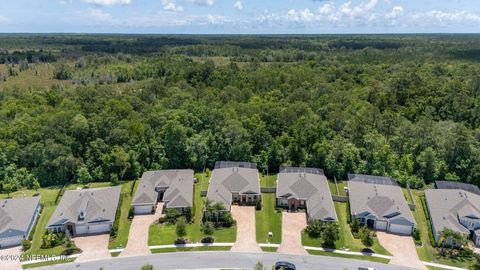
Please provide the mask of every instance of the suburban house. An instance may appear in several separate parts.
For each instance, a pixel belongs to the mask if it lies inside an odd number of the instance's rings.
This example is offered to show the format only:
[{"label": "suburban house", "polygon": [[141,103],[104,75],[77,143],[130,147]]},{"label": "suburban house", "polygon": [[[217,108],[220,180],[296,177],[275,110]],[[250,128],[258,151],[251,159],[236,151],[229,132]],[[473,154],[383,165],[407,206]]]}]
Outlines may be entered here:
[{"label": "suburban house", "polygon": [[401,189],[397,184],[395,180],[389,177],[374,176],[357,174],[350,174],[348,184],[348,191],[350,207],[350,211],[352,219],[358,219],[360,223],[374,229],[391,233],[407,235],[412,234],[415,229],[416,225],[415,221]]},{"label": "suburban house", "polygon": [[60,202],[48,223],[46,228],[52,232],[64,232],[71,236],[105,233],[110,232],[116,217],[117,209],[119,202],[121,187],[116,185],[116,187],[94,188],[87,189],[67,190],[62,197]]},{"label": "suburban house", "polygon": [[149,214],[154,212],[156,208],[157,202],[165,202],[165,208],[170,209],[176,209],[181,213],[185,213],[186,210],[192,208],[193,202],[194,172],[195,171],[187,169],[185,170],[168,170],[148,171],[143,174],[132,202],[135,214]]},{"label": "suburban house", "polygon": [[230,210],[231,204],[234,203],[252,205],[257,203],[261,196],[259,178],[259,174],[255,164],[246,162],[219,161],[215,163],[215,168],[212,172],[207,193],[207,199],[214,203],[221,203],[225,206],[227,210]]},{"label": "suburban house", "polygon": [[277,202],[277,206],[286,208],[290,211],[295,211],[300,208],[306,209],[308,220],[312,219],[324,221],[338,221],[337,216],[328,184],[327,179],[324,175],[323,170],[314,168],[300,168],[288,167],[286,168],[281,168],[277,177],[277,190],[276,194]]},{"label": "suburban house", "polygon": [[445,183],[445,181],[437,181],[437,189],[429,189],[425,191],[425,202],[429,213],[434,239],[438,242],[441,236],[441,232],[446,228],[456,232],[462,233],[468,236],[472,239],[476,246],[480,247],[480,192],[476,186],[462,183],[454,183],[456,182]]},{"label": "suburban house", "polygon": [[20,245],[22,240],[28,239],[28,237],[39,215],[41,207],[40,204],[40,196],[34,197],[26,197],[0,200],[0,248],[2,248]]}]

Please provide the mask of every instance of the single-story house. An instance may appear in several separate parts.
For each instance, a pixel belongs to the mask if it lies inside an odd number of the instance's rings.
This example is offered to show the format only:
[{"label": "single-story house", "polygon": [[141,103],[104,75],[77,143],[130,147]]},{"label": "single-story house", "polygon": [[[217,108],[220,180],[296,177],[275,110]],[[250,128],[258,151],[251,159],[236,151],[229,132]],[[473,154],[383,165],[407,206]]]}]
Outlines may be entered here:
[{"label": "single-story house", "polygon": [[64,232],[73,237],[80,235],[97,234],[110,232],[115,220],[120,197],[121,189],[120,185],[115,187],[95,188],[71,190],[67,190],[62,197],[55,211],[47,224],[47,229],[52,232]]},{"label": "single-story house", "polygon": [[[476,246],[480,246],[480,195],[461,189],[449,189],[429,189],[425,191],[425,201],[429,214],[434,237],[437,242],[441,236],[441,232],[446,228],[450,229],[456,232],[463,233],[472,239]],[[448,243],[452,245],[456,243]]]},{"label": "single-story house", "polygon": [[40,196],[34,197],[25,197],[0,200],[0,248],[10,247],[20,245],[22,241],[27,239],[39,215],[41,207],[40,202]]},{"label": "single-story house", "polygon": [[230,210],[231,204],[235,203],[247,205],[255,205],[261,198],[259,174],[255,163],[241,162],[221,161],[216,163],[215,168],[212,172],[207,193],[207,199],[214,203],[221,203],[225,206],[227,210]]},{"label": "single-story house", "polygon": [[323,221],[338,221],[337,216],[329,187],[327,178],[324,175],[323,170],[314,168],[300,168],[289,167],[285,168],[281,168],[277,176],[277,189],[276,194],[277,202],[277,206],[289,209],[291,211],[295,211],[299,208],[306,209],[308,219],[311,220],[313,219]]},{"label": "single-story house", "polygon": [[135,214],[149,214],[155,211],[157,203],[163,201],[167,209],[177,209],[180,213],[184,213],[188,208],[192,209],[193,201],[194,171],[187,169],[185,170],[168,170],[148,171],[143,174],[132,202]]},{"label": "single-story house", "polygon": [[412,234],[416,227],[416,223],[401,189],[397,184],[395,180],[389,177],[375,176],[356,174],[350,174],[348,184],[348,194],[349,198],[350,212],[352,219],[358,219],[360,223],[374,229],[391,233],[406,235]]}]

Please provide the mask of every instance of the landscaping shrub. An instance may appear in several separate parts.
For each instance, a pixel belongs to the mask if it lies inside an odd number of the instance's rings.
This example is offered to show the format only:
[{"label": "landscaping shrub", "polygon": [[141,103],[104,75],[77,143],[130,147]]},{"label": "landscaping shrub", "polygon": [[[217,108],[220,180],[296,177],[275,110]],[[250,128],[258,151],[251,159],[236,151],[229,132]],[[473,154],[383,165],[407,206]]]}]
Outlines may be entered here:
[{"label": "landscaping shrub", "polygon": [[223,223],[222,221],[223,226],[228,228],[235,224],[235,221],[232,216],[230,212],[227,212],[223,214]]},{"label": "landscaping shrub", "polygon": [[185,213],[184,215],[187,221],[188,222],[190,223],[191,222],[193,218],[192,209],[190,208],[186,208]]},{"label": "landscaping shrub", "polygon": [[201,243],[214,243],[214,238],[211,236],[205,236],[207,237],[203,237],[201,240]]},{"label": "landscaping shrub", "polygon": [[165,212],[165,217],[167,222],[171,224],[174,224],[181,215],[181,213],[176,209],[166,209]]},{"label": "landscaping shrub", "polygon": [[368,228],[365,226],[364,226],[360,229],[359,234],[359,236],[363,244],[367,247],[371,247],[373,244],[373,239]]},{"label": "landscaping shrub", "polygon": [[134,206],[130,207],[128,214],[128,219],[131,219],[129,220],[133,219],[134,215],[134,208],[133,207]]},{"label": "landscaping shrub", "polygon": [[145,264],[147,265],[143,265],[140,270],[154,270],[154,269],[153,265],[149,264]]},{"label": "landscaping shrub", "polygon": [[21,243],[22,247],[22,251],[26,251],[30,249],[31,247],[31,241],[27,240],[22,240]]},{"label": "landscaping shrub", "polygon": [[259,211],[262,209],[262,203],[260,199],[258,200],[257,200],[255,208],[258,212]]},{"label": "landscaping shrub", "polygon": [[414,240],[415,240],[416,245],[421,245],[422,243],[421,238],[420,229],[416,228],[412,235]]},{"label": "landscaping shrub", "polygon": [[174,242],[175,245],[182,245],[186,244],[186,239],[182,238],[177,238]]},{"label": "landscaping shrub", "polygon": [[202,232],[206,235],[208,236],[213,234],[215,229],[215,228],[212,222],[206,222],[202,224]]},{"label": "landscaping shrub", "polygon": [[334,223],[326,223],[321,234],[323,242],[322,246],[326,248],[335,248],[335,243],[339,238],[339,233],[338,224]]},{"label": "landscaping shrub", "polygon": [[356,217],[350,224],[351,231],[354,235],[358,233],[361,227],[361,225],[358,219]]},{"label": "landscaping shrub", "polygon": [[317,220],[311,220],[305,230],[309,237],[314,238],[319,238],[323,230],[321,222]]},{"label": "landscaping shrub", "polygon": [[64,233],[60,232],[56,233],[52,232],[47,232],[43,235],[42,239],[42,243],[41,248],[44,249],[55,247],[60,245],[66,242],[68,240],[67,239]]},{"label": "landscaping shrub", "polygon": [[76,246],[74,242],[70,240],[69,239],[66,243],[66,248],[62,253],[62,255],[66,255],[66,256],[82,252],[82,250]]},{"label": "landscaping shrub", "polygon": [[124,194],[120,194],[119,201],[117,206],[115,220],[113,224],[110,232],[110,236],[115,237],[117,236],[119,224],[120,223],[121,211],[121,207],[123,199]]},{"label": "landscaping shrub", "polygon": [[182,238],[186,236],[187,235],[186,226],[186,221],[184,217],[182,217],[178,219],[176,226],[176,233],[178,237],[178,238]]}]

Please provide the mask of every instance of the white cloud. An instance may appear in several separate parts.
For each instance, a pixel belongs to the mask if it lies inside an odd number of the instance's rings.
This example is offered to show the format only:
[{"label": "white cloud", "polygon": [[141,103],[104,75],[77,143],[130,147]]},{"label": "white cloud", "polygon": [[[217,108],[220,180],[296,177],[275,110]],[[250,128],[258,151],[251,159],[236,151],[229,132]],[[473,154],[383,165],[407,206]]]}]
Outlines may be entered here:
[{"label": "white cloud", "polygon": [[212,6],[215,2],[215,0],[193,0],[193,3],[197,5],[204,6]]},{"label": "white cloud", "polygon": [[402,6],[395,6],[390,12],[385,15],[386,18],[389,19],[393,19],[398,18],[398,17],[403,15],[404,14],[404,10]]},{"label": "white cloud", "polygon": [[122,5],[126,5],[131,3],[131,0],[81,0],[86,3],[98,5],[103,6]]},{"label": "white cloud", "polygon": [[422,21],[427,23],[434,24],[448,25],[453,23],[458,24],[480,24],[480,15],[475,13],[470,12],[465,10],[461,11],[445,11],[433,10],[431,11],[414,13],[412,16],[413,19],[417,21]]},{"label": "white cloud", "polygon": [[175,0],[162,0],[163,9],[167,11],[176,12],[181,12],[183,11],[183,7],[182,6],[177,4]]},{"label": "white cloud", "polygon": [[106,22],[113,22],[113,18],[111,14],[109,13],[108,13],[101,11],[103,10],[90,8],[91,9],[87,9],[84,13],[85,16],[96,21],[105,23]]},{"label": "white cloud", "polygon": [[238,10],[243,10],[243,3],[241,1],[237,1],[234,3],[234,7]]},{"label": "white cloud", "polygon": [[0,24],[3,23],[7,22],[8,21],[7,18],[1,15],[0,16]]}]

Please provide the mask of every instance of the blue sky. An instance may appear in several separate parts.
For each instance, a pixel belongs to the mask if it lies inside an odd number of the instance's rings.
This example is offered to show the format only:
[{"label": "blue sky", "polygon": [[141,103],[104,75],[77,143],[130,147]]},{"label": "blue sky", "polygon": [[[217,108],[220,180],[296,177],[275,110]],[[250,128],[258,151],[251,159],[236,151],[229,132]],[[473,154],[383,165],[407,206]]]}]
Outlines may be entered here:
[{"label": "blue sky", "polygon": [[296,34],[352,33],[428,33],[432,32],[451,33],[480,32],[480,0],[337,0],[328,1],[322,0],[0,0],[0,32],[59,32],[104,33],[147,33],[264,34],[270,33],[275,34],[287,33]]}]

